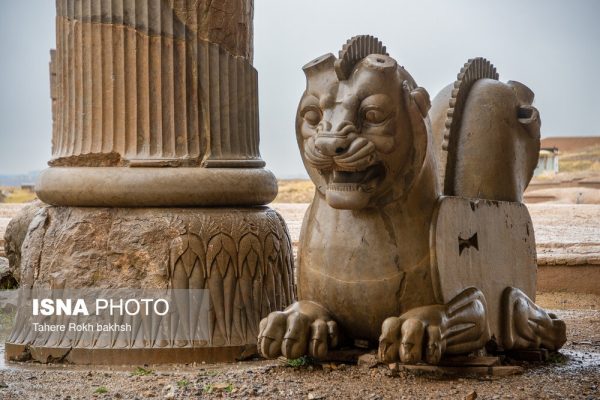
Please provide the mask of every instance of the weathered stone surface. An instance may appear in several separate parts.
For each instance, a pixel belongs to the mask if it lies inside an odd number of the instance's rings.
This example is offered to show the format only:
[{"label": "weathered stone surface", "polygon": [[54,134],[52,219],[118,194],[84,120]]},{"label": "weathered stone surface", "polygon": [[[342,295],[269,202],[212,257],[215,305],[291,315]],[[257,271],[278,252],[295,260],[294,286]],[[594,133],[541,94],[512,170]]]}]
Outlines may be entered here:
[{"label": "weathered stone surface", "polygon": [[113,0],[112,3],[99,1],[91,3],[91,7],[83,7],[81,2],[70,0],[59,0],[57,4],[57,16],[67,19],[102,24],[120,24],[137,29],[148,35],[157,35],[164,34],[180,39],[184,39],[186,35],[197,34],[199,39],[209,41],[221,45],[234,55],[252,61],[253,49],[253,0],[221,0],[216,2],[211,0],[146,0],[142,2],[135,2],[123,0]]},{"label": "weathered stone surface", "polygon": [[369,354],[364,354],[358,357],[357,364],[359,367],[368,369],[376,367],[379,363],[379,361],[376,354],[374,353],[367,353]]},{"label": "weathered stone surface", "polygon": [[526,206],[522,203],[481,200],[471,200],[455,197],[447,197],[441,199],[432,228],[431,247],[433,255],[432,274],[438,303],[447,303],[467,287],[477,287],[485,295],[488,313],[487,320],[491,334],[498,343],[503,343],[505,312],[502,308],[503,293],[507,286],[518,287],[531,299],[535,300],[536,290],[536,281],[535,242],[533,226]]},{"label": "weathered stone surface", "polygon": [[[341,331],[351,339],[379,343],[379,360],[389,362],[438,364],[444,354],[466,354],[480,349],[492,339],[512,338],[501,342],[507,348],[542,347],[557,349],[564,343],[565,324],[534,305],[529,296],[535,296],[535,244],[529,215],[520,201],[538,159],[540,121],[531,90],[517,82],[500,83],[495,69],[486,59],[474,58],[463,66],[453,87],[444,89],[446,106],[438,102],[431,116],[429,94],[389,55],[381,42],[372,36],[351,37],[337,57],[328,53],[303,66],[308,84],[299,104],[296,121],[296,138],[305,167],[317,190],[304,219],[298,247],[298,301],[282,312],[271,314],[262,321],[258,344],[263,356],[296,358],[305,354],[322,359],[330,348],[336,348]],[[430,118],[437,130],[432,138]],[[479,205],[479,199],[493,200]]]},{"label": "weathered stone surface", "polygon": [[101,207],[118,205],[122,207],[139,207],[162,206],[178,207],[195,206],[199,204],[206,206],[239,206],[266,205],[274,199],[277,193],[277,181],[270,171],[260,168],[249,169],[231,168],[163,168],[93,167],[54,167],[44,170],[36,187],[36,193],[47,203],[71,206],[88,206]]},{"label": "weathered stone surface", "polygon": [[[41,209],[32,219],[23,242],[20,273],[23,288],[75,289],[79,288],[204,289],[210,294],[210,309],[204,319],[189,301],[203,297],[186,290],[182,301],[175,299],[176,311],[163,319],[132,316],[134,329],[114,336],[102,332],[97,335],[38,334],[20,312],[5,351],[9,358],[94,363],[224,361],[253,354],[259,321],[270,312],[284,309],[295,299],[291,242],[284,222],[274,210],[258,207],[275,199],[278,184],[259,155],[257,72],[252,65],[253,0],[193,0],[103,1],[57,0],[57,49],[51,51],[50,73],[53,116],[53,144],[50,168],[42,173],[35,189],[39,198],[52,206]],[[26,307],[29,299],[24,294],[19,306]],[[144,208],[140,207],[201,207],[222,208]],[[199,339],[193,335],[200,329],[204,335]]]},{"label": "weathered stone surface", "polygon": [[[70,289],[84,288],[205,289],[209,291],[214,322],[211,335],[206,343],[178,344],[177,348],[212,348],[216,353],[195,350],[197,361],[230,359],[243,353],[247,347],[255,345],[259,321],[270,312],[283,309],[294,300],[292,248],[286,226],[278,214],[267,207],[202,209],[144,208],[133,209],[109,208],[45,207],[35,214],[22,247],[21,286],[27,288]],[[17,321],[9,357],[19,357],[24,345],[34,344],[42,355],[56,347],[37,339],[24,324],[20,333]],[[93,361],[93,346],[75,341],[69,345],[77,350],[72,361],[80,363],[105,363],[124,359],[104,348],[105,356]],[[176,362],[175,356],[181,357],[180,352],[167,353],[163,344],[159,353],[147,353],[148,360],[159,362]],[[125,348],[152,349],[151,345],[141,346],[137,343]]]},{"label": "weathered stone surface", "polygon": [[[78,206],[174,206],[257,205],[268,204],[275,197],[276,179],[264,167],[259,150],[258,91],[257,72],[252,65],[252,34],[253,0],[198,1],[194,0],[100,1],[59,0],[57,4],[57,48],[51,51],[50,73],[53,120],[52,157],[49,170],[42,174],[36,187],[37,196],[48,204]],[[88,168],[106,168],[104,174],[94,171],[91,175],[97,178],[92,187],[101,186],[103,190],[90,190]],[[232,169],[230,173],[206,169]]]},{"label": "weathered stone surface", "polygon": [[[259,158],[258,139],[257,72],[247,59],[234,56],[219,45],[188,32],[202,7],[199,3],[179,12],[179,16],[162,1],[150,0],[158,5],[169,21],[158,21],[157,34],[149,36],[145,26],[126,21],[119,21],[119,9],[112,10],[112,23],[98,24],[78,15],[57,18],[57,49],[52,53],[51,72],[52,97],[54,104],[53,144],[51,166],[165,166],[169,167],[224,166],[262,167],[265,163]],[[175,37],[168,30],[169,23],[181,26],[172,27],[182,37]],[[235,37],[240,36],[234,30],[223,34]],[[242,4],[246,1],[230,0],[230,4]],[[112,36],[112,41],[102,40]]]},{"label": "weathered stone surface", "polygon": [[[119,288],[165,288],[170,284],[177,285],[170,270],[174,266],[173,249],[182,237],[189,234],[196,235],[206,248],[210,240],[221,235],[227,235],[235,246],[232,250],[237,250],[247,234],[258,240],[264,252],[260,259],[266,262],[272,257],[269,251],[279,251],[277,260],[283,262],[286,268],[291,268],[291,248],[286,227],[276,212],[264,207],[247,208],[193,209],[148,208],[128,209],[120,208],[46,207],[32,220],[22,251],[23,262],[21,272],[22,284],[34,287],[62,287],[75,288],[96,287]],[[273,239],[282,240],[282,246],[273,246]],[[210,265],[212,260],[202,260],[202,264]],[[282,303],[291,301],[288,293]],[[235,265],[244,261],[236,258]]]},{"label": "weathered stone surface", "polygon": [[20,276],[21,270],[20,266],[21,260],[21,247],[25,239],[29,226],[35,215],[41,208],[45,207],[45,204],[40,201],[34,201],[21,209],[21,210],[9,223],[4,234],[4,243],[6,255],[8,259],[10,267],[10,272],[17,282],[20,281]]},{"label": "weathered stone surface", "polygon": [[[524,373],[525,369],[520,366],[513,366],[509,365],[505,366],[443,366],[421,365],[399,365],[399,371],[405,371],[430,374],[440,376],[460,377],[485,376],[505,376],[518,375]],[[477,398],[476,393],[473,397],[473,392],[465,397],[470,399]]]},{"label": "weathered stone surface", "polygon": [[[403,67],[387,55],[385,47],[375,37],[359,36],[351,39],[343,46],[338,59],[329,53],[304,65],[308,86],[300,101],[296,122],[296,137],[305,166],[318,191],[305,217],[298,252],[298,285],[299,301],[280,314],[273,313],[264,321],[258,346],[265,356],[283,355],[292,358],[307,354],[319,358],[336,345],[339,331],[368,343],[380,342],[380,360],[392,361],[401,354],[403,361],[416,362],[423,360],[438,362],[443,352],[465,352],[482,346],[487,341],[485,300],[479,291],[467,288],[445,305],[436,305],[430,266],[430,226],[440,194],[428,120],[429,96]],[[425,330],[430,338],[432,352],[425,355],[421,352]],[[278,349],[270,339],[288,331]],[[460,338],[452,334],[453,326],[467,325]],[[410,341],[415,346],[400,346],[400,337]],[[307,324],[311,324],[310,339],[303,337]]]},{"label": "weathered stone surface", "polygon": [[429,114],[432,121],[433,134],[435,147],[444,195],[521,202],[525,190],[531,179],[539,157],[541,121],[538,110],[533,106],[534,92],[523,84],[515,81],[501,82],[495,67],[486,59],[479,57],[468,61],[459,72],[456,81],[442,90],[433,100],[434,105]]}]

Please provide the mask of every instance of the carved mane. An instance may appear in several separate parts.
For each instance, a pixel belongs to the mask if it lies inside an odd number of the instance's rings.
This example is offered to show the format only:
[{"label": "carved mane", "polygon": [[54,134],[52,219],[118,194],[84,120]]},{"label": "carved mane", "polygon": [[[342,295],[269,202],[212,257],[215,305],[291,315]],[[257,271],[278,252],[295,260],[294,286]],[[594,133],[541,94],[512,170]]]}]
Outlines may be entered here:
[{"label": "carved mane", "polygon": [[378,38],[368,35],[359,35],[351,38],[343,46],[339,53],[339,57],[335,64],[335,70],[339,81],[348,79],[349,76],[356,64],[364,58],[372,54],[377,54],[388,55],[386,48]]},{"label": "carved mane", "polygon": [[480,79],[488,79],[499,80],[499,75],[491,62],[481,56],[473,59],[469,59],[461,69],[457,76],[457,80],[454,82],[446,118],[442,147],[443,150],[440,155],[441,159],[441,170],[443,174],[440,178],[444,185],[443,192],[446,195],[454,195],[454,190],[453,183],[454,181],[458,142],[464,107],[470,91],[474,83]]}]

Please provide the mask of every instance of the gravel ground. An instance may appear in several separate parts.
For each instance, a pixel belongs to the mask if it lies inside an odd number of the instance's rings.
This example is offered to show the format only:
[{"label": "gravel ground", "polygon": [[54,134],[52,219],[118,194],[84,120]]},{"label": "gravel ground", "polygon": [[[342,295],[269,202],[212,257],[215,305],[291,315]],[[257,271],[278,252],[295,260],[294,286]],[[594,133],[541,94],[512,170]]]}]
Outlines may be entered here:
[{"label": "gravel ground", "polygon": [[[478,398],[489,399],[519,398],[554,399],[575,398],[600,399],[600,309],[600,296],[588,296],[581,304],[585,307],[592,306],[595,310],[583,309],[555,310],[568,324],[568,342],[554,362],[543,365],[526,364],[525,374],[508,377],[468,377],[456,379],[440,376],[416,374],[409,372],[395,372],[383,365],[370,369],[353,365],[333,364],[290,367],[277,360],[248,361],[235,364],[185,365],[166,367],[145,366],[143,371],[132,368],[88,368],[69,366],[43,366],[31,364],[11,364],[0,371],[0,399],[64,399],[109,398],[137,399],[156,398],[258,398],[276,399],[283,398],[311,399],[354,398],[359,399],[442,398],[463,399],[475,392]],[[569,300],[571,306],[578,306],[580,300],[561,294],[557,300],[552,294],[541,296],[548,302]]]}]

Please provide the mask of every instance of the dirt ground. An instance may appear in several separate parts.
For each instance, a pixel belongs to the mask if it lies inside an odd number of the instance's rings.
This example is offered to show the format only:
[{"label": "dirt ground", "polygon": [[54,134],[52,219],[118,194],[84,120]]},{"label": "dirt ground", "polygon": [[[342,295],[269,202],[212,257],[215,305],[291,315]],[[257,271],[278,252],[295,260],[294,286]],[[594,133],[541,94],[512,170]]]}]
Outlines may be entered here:
[{"label": "dirt ground", "polygon": [[443,398],[456,399],[473,398],[473,392],[481,399],[560,399],[571,398],[600,399],[600,297],[591,295],[541,294],[537,302],[546,307],[568,306],[554,311],[567,322],[568,330],[568,342],[552,362],[545,364],[524,364],[525,372],[521,375],[506,377],[471,377],[453,378],[435,375],[393,371],[384,365],[368,368],[342,364],[308,365],[294,368],[278,360],[255,360],[232,364],[123,367],[119,368],[99,367],[79,367],[63,365],[11,364],[0,369],[0,399],[64,399],[109,398],[113,399],[188,398],[343,399],[412,399]]}]

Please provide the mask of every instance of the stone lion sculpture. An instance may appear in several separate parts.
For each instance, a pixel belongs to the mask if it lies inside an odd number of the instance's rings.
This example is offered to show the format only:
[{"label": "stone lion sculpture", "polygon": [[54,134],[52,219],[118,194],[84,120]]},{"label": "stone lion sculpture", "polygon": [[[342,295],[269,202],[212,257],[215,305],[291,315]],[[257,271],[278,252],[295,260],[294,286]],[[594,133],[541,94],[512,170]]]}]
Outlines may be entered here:
[{"label": "stone lion sculpture", "polygon": [[298,254],[298,300],[282,312],[272,312],[260,322],[258,341],[259,352],[267,358],[282,356],[292,359],[307,355],[320,359],[341,343],[359,340],[378,348],[381,361],[438,363],[443,355],[470,353],[492,342],[505,349],[538,348],[558,349],[565,341],[565,323],[535,305],[535,244],[530,217],[520,199],[536,164],[539,145],[539,117],[532,105],[533,93],[522,84],[498,82],[493,66],[481,58],[467,64],[459,76],[459,80],[436,98],[432,112],[428,91],[418,86],[410,74],[386,53],[385,47],[373,36],[357,36],[348,41],[337,58],[329,53],[303,66],[308,83],[298,108],[296,124],[297,139],[303,162],[317,190],[303,221]]}]

